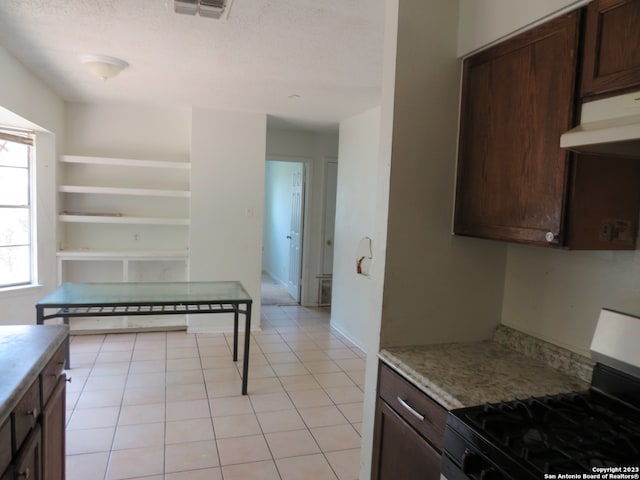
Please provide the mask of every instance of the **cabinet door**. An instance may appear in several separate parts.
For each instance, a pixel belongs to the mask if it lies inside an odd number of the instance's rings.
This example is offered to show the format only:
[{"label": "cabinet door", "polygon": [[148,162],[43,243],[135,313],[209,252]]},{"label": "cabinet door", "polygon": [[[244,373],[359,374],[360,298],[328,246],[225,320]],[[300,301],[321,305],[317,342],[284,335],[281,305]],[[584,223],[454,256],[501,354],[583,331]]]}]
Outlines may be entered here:
[{"label": "cabinet door", "polygon": [[42,476],[43,480],[65,480],[65,404],[66,376],[63,374],[58,377],[56,385],[46,405],[43,409],[41,418],[42,428]]},{"label": "cabinet door", "polygon": [[376,418],[372,472],[372,479],[379,480],[440,480],[440,465],[441,457],[422,436],[421,436],[392,409],[383,401],[378,399],[376,410]]},{"label": "cabinet door", "polygon": [[552,232],[552,243],[562,243],[564,212],[569,162],[568,153],[559,147],[560,135],[573,125],[578,36],[579,11],[551,21],[470,57],[464,63],[462,101],[454,230],[458,234],[536,244],[547,244],[547,233]]},{"label": "cabinet door", "polygon": [[583,59],[582,96],[586,96],[636,87],[640,88],[640,0],[594,0],[587,8],[587,15]]},{"label": "cabinet door", "polygon": [[10,463],[12,458],[11,431],[11,426],[10,419],[8,419],[0,425],[0,475],[6,470]]},{"label": "cabinet door", "polygon": [[28,437],[10,469],[9,479],[17,480],[41,480],[41,429],[38,424],[31,432]]}]

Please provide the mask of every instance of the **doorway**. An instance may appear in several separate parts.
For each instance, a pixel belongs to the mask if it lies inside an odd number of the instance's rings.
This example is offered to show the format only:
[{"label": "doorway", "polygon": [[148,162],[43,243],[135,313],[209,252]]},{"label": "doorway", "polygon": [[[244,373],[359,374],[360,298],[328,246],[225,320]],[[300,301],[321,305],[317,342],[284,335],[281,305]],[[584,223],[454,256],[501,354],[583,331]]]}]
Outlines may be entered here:
[{"label": "doorway", "polygon": [[263,273],[263,284],[262,301],[263,305],[301,304],[301,289],[305,200],[305,163],[300,161],[267,160],[265,174],[265,188],[262,267]]}]

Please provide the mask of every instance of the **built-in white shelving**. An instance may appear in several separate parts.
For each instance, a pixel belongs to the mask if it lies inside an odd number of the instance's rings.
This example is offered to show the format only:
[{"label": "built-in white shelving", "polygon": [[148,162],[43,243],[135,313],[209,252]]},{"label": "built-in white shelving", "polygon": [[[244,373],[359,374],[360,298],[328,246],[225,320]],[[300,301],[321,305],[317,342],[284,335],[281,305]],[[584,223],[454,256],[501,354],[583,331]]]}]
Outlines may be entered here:
[{"label": "built-in white shelving", "polygon": [[61,185],[58,192],[65,193],[102,194],[103,195],[123,195],[138,196],[161,197],[167,197],[190,198],[190,191],[182,190],[151,189],[147,188],[133,188],[111,187],[106,187],[83,185]]},{"label": "built-in white shelving", "polygon": [[63,155],[60,160],[65,163],[74,163],[92,165],[102,165],[128,167],[155,168],[177,169],[190,170],[191,166],[189,162],[166,161],[135,159],[105,157],[70,155]]},{"label": "built-in white shelving", "polygon": [[154,259],[177,260],[183,260],[188,258],[189,254],[189,250],[179,250],[174,250],[84,250],[62,250],[57,252],[57,257],[68,260],[77,259],[95,258],[116,259]]},{"label": "built-in white shelving", "polygon": [[139,217],[116,214],[103,214],[61,213],[59,216],[60,221],[65,222],[88,223],[128,224],[135,225],[164,225],[185,226],[189,226],[189,218],[155,217]]},{"label": "built-in white shelving", "polygon": [[[59,207],[59,249],[57,253],[59,284],[66,281],[93,282],[182,281],[188,279],[189,261],[188,241],[190,218],[190,163],[186,161],[171,161],[74,155],[65,155],[60,158]],[[174,328],[186,325],[186,316],[143,317],[113,317],[108,319],[82,318],[74,319],[71,325],[72,331],[109,331],[122,329],[158,327]]]}]

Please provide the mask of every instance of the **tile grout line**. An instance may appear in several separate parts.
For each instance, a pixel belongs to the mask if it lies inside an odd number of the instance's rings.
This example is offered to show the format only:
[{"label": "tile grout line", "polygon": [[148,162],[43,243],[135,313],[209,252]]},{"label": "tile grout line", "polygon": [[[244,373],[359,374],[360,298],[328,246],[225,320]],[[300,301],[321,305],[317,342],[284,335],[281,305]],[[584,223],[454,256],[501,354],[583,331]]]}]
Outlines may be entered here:
[{"label": "tile grout line", "polygon": [[[359,447],[345,448],[323,451],[320,444],[311,430],[313,428],[340,426],[340,427],[348,425],[357,437],[362,438],[360,433],[353,422],[343,411],[339,406],[354,403],[362,403],[361,400],[344,404],[339,404],[327,392],[325,385],[318,377],[319,375],[337,373],[344,375],[349,379],[349,386],[354,386],[362,393],[362,388],[341,364],[327,354],[327,350],[334,348],[348,348],[355,359],[362,359],[347,342],[335,335],[330,326],[325,320],[320,319],[322,328],[314,327],[310,323],[313,319],[301,318],[297,315],[289,315],[287,323],[283,323],[278,326],[272,325],[267,319],[263,319],[263,324],[265,328],[257,337],[255,333],[251,334],[251,342],[252,352],[259,353],[265,360],[265,365],[270,368],[273,376],[263,377],[274,379],[273,386],[277,385],[278,391],[273,393],[284,393],[290,404],[287,408],[273,410],[269,409],[262,412],[256,410],[255,400],[250,394],[248,399],[251,411],[270,456],[270,461],[274,466],[278,475],[282,479],[282,473],[274,456],[271,446],[267,440],[267,435],[262,424],[258,418],[259,413],[268,413],[289,410],[295,413],[301,421],[301,427],[294,430],[306,431],[311,437],[317,450],[313,455],[321,454],[324,461],[336,478],[340,478],[338,472],[329,460],[329,455],[334,452],[359,450]],[[315,391],[321,392],[328,397],[329,404],[324,406],[334,408],[344,423],[336,425],[320,425],[312,428],[302,415],[300,409],[305,409],[295,403],[293,393],[299,391]],[[307,375],[316,382],[319,388],[304,389],[300,390],[293,385],[283,382],[283,378],[291,375],[280,375],[276,372],[280,369],[273,367],[283,362],[271,363],[274,361],[266,357],[267,353],[287,353],[277,351],[279,347],[275,347],[276,352],[264,352],[263,346],[274,344],[285,346],[295,359],[295,363],[301,365],[306,372],[298,375]],[[205,344],[201,343],[201,338],[195,333],[193,347],[182,346],[186,348],[195,348],[195,353],[198,359],[200,372],[208,414],[213,435],[213,442],[216,447],[216,452],[220,475],[224,478],[224,470],[218,446],[218,439],[216,433],[216,425],[214,421],[214,413],[212,409],[212,400],[216,398],[227,398],[228,394],[217,397],[210,398],[211,392],[206,380],[203,359]],[[170,365],[169,353],[172,339],[165,331],[164,338],[164,417],[163,460],[162,475],[166,476],[173,472],[167,473],[166,467],[167,463],[167,431],[169,419],[167,406],[168,404],[169,378],[173,374],[169,371]],[[294,350],[296,344],[301,341],[309,341],[318,350],[326,356],[326,361],[332,362],[339,371],[333,372],[313,371],[305,364],[315,360],[303,361],[304,355],[298,355],[306,350]],[[105,479],[109,478],[109,470],[111,466],[112,456],[119,424],[123,414],[124,398],[132,372],[134,356],[140,337],[136,334],[134,344],[130,353],[125,376],[125,386],[120,397],[120,403],[111,441],[111,449],[108,453],[108,460],[105,469]],[[107,336],[102,336],[99,349],[92,362],[84,384],[78,393],[78,397],[70,415],[71,419],[90,378],[94,372],[99,356],[107,341]],[[231,351],[229,335],[221,335],[230,355]],[[267,337],[273,335],[273,338],[266,338],[274,341],[258,342],[263,335]],[[333,337],[344,346],[340,347],[331,345]],[[235,371],[241,378],[237,362],[234,362]],[[294,458],[312,454],[286,456],[281,458]],[[231,465],[238,465],[256,463],[257,462],[240,462]],[[271,387],[267,387],[264,394],[268,396]],[[172,346],[180,349],[179,342]],[[286,334],[291,333],[287,341]],[[336,388],[342,388],[342,385],[337,385]],[[286,329],[295,329],[287,332]],[[265,347],[267,351],[271,347]],[[253,394],[254,397],[261,394]],[[183,357],[177,356],[178,360]],[[270,383],[266,381],[265,386]]]},{"label": "tile grout line", "polygon": [[213,413],[208,390],[207,384],[204,373],[204,367],[202,361],[202,356],[200,348],[201,347],[199,339],[196,333],[195,340],[196,344],[196,348],[198,352],[198,358],[200,363],[202,379],[204,386],[205,395],[209,414],[209,419],[212,427],[213,437],[213,442],[216,448],[216,454],[220,471],[221,478],[224,479],[224,476],[222,466],[222,461],[219,450],[214,420],[213,419]]}]

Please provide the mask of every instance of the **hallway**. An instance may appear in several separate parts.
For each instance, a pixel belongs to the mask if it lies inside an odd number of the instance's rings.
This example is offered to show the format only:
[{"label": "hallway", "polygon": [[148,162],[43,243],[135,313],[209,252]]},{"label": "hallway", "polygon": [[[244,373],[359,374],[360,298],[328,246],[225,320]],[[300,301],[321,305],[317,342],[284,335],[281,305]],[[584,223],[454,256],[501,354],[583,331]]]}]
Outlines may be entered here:
[{"label": "hallway", "polygon": [[261,283],[261,304],[264,306],[290,306],[297,305],[295,299],[291,296],[286,287],[278,282],[266,272],[262,272]]}]

